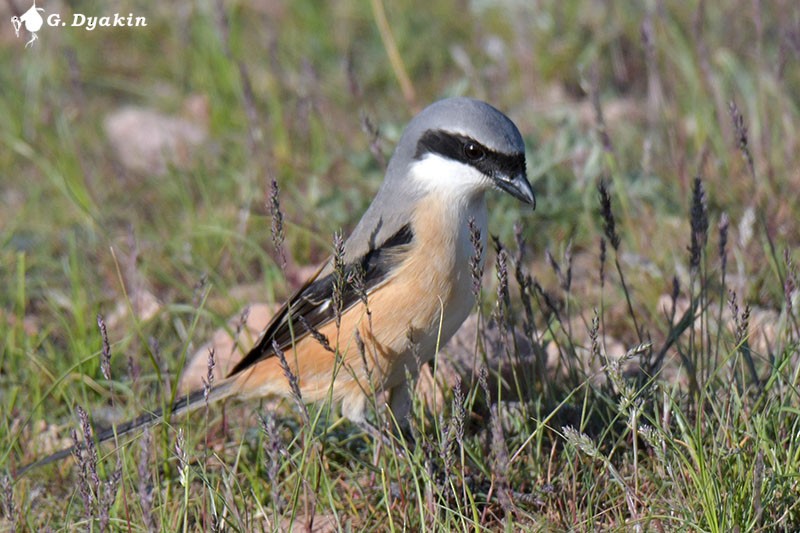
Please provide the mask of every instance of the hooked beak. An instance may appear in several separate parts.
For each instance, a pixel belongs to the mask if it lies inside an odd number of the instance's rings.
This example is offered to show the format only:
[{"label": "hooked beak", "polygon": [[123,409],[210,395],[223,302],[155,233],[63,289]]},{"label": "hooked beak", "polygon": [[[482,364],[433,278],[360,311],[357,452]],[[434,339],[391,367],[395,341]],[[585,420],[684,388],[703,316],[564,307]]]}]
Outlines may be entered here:
[{"label": "hooked beak", "polygon": [[498,175],[494,177],[494,182],[497,187],[518,199],[530,205],[535,209],[536,204],[535,197],[532,187],[527,178],[524,172],[512,176]]}]

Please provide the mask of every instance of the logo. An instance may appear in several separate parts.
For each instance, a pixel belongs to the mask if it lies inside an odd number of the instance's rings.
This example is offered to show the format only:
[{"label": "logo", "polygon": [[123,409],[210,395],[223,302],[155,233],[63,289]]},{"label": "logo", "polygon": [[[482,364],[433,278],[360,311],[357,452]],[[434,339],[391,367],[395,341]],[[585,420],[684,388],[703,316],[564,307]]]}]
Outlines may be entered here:
[{"label": "logo", "polygon": [[31,36],[30,40],[25,44],[26,48],[38,39],[36,32],[42,27],[44,20],[39,12],[44,12],[44,8],[37,8],[34,0],[32,7],[22,15],[19,17],[13,16],[11,20],[17,37],[19,37],[19,32],[23,24]]},{"label": "logo", "polygon": [[62,19],[60,13],[53,13],[44,18],[41,14],[46,10],[36,6],[36,0],[33,0],[33,5],[21,16],[13,16],[11,20],[16,36],[20,37],[20,31],[23,27],[30,35],[30,39],[24,47],[30,47],[38,38],[37,33],[45,23],[51,27],[65,27],[82,28],[90,32],[97,28],[116,27],[147,27],[146,17],[140,16],[135,16],[131,13],[124,15],[116,14],[104,16],[90,16],[80,13],[74,13],[71,20]]}]

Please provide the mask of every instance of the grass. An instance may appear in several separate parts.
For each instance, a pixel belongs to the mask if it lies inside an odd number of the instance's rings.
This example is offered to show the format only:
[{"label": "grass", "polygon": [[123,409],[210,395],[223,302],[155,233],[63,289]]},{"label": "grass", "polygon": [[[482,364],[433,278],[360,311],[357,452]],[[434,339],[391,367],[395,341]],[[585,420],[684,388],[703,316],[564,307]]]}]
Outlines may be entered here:
[{"label": "grass", "polygon": [[[410,2],[266,3],[123,4],[118,11],[147,16],[148,28],[44,28],[29,50],[4,26],[0,32],[0,123],[0,425],[1,529],[28,530],[492,530],[793,531],[800,527],[798,251],[800,9],[790,2],[606,2],[542,0],[534,7],[515,2],[432,3],[425,12]],[[184,359],[248,302],[281,300],[289,292],[272,239],[271,181],[278,181],[289,276],[329,255],[333,230],[351,230],[381,182],[383,166],[409,117],[431,100],[458,93],[484,98],[509,113],[524,133],[538,208],[525,213],[510,198],[490,197],[492,230],[500,237],[487,262],[471,348],[445,351],[435,364],[461,363],[461,380],[445,386],[443,403],[414,403],[410,441],[378,442],[336,416],[329,406],[226,404],[184,418],[12,481],[15,469],[91,430],[170,402]],[[204,146],[162,173],[126,171],[104,131],[105,116],[124,105],[136,105],[180,116],[190,94],[208,107],[188,114],[209,133]],[[103,375],[103,341],[96,315],[106,319],[111,375]],[[104,13],[105,3],[82,1],[74,12]],[[157,304],[149,310],[139,302],[148,294]]]}]

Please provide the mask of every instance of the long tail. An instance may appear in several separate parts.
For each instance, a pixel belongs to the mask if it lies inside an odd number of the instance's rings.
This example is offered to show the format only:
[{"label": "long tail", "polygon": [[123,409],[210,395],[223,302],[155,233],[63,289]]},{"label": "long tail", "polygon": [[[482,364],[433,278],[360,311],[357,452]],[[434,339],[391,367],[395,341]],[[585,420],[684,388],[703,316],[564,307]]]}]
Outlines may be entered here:
[{"label": "long tail", "polygon": [[[100,431],[95,436],[95,441],[99,444],[127,434],[139,429],[151,426],[161,422],[166,418],[162,408],[158,408],[152,411],[144,413],[133,419]],[[205,392],[202,388],[191,392],[183,398],[177,400],[169,410],[168,416],[180,415],[194,410],[206,404]],[[64,459],[84,447],[85,443],[80,442],[68,447],[22,467],[18,470],[15,477],[19,478],[29,471],[36,468]],[[232,379],[227,379],[212,387],[208,394],[208,402],[210,403],[230,396],[235,390],[232,386]]]}]

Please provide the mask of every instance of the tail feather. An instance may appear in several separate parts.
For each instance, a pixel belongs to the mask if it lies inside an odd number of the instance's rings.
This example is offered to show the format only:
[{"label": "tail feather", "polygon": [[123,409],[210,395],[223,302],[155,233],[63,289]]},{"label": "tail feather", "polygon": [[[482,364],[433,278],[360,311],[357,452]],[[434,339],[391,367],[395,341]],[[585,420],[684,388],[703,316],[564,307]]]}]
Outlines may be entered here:
[{"label": "tail feather", "polygon": [[[94,440],[99,444],[127,434],[137,430],[157,424],[164,420],[164,411],[161,407],[152,411],[144,413],[133,419],[97,432]],[[169,410],[168,416],[179,415],[192,411],[205,403],[206,399],[205,389],[198,389],[177,400]],[[31,470],[63,459],[73,454],[85,446],[84,442],[80,442],[19,468],[15,477],[19,478]],[[226,380],[211,388],[208,394],[208,402],[219,400],[229,396],[231,392],[230,380]]]}]

